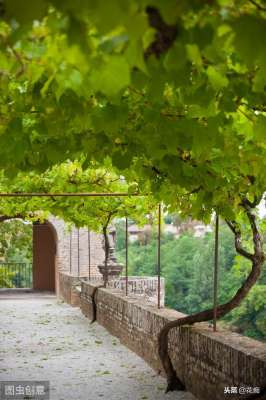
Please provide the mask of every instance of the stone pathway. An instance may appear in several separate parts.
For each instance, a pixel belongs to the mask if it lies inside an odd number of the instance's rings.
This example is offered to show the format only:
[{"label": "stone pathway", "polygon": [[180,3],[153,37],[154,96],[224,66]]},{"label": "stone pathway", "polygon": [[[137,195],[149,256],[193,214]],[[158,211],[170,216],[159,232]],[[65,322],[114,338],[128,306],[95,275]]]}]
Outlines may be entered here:
[{"label": "stone pathway", "polygon": [[184,392],[175,392],[164,394],[165,380],[157,375],[142,359],[129,350],[97,323],[90,325],[89,320],[83,316],[79,309],[60,302],[53,295],[45,294],[0,294],[0,381],[7,380],[50,380],[50,400],[95,400],[99,399],[118,400],[196,400],[191,394]]}]

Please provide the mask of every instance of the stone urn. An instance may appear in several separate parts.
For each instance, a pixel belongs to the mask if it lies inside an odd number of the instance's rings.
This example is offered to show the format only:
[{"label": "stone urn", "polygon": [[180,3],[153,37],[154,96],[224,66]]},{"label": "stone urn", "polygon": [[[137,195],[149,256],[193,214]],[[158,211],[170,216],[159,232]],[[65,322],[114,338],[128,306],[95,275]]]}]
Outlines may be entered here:
[{"label": "stone urn", "polygon": [[[113,278],[118,277],[121,272],[123,268],[123,265],[118,263],[114,253],[114,247],[110,247],[109,251],[109,255],[107,261],[107,265],[108,277],[111,279],[115,279]],[[98,265],[98,269],[101,274],[103,274],[102,275],[104,279],[105,269],[105,263],[103,262],[102,264]]]}]

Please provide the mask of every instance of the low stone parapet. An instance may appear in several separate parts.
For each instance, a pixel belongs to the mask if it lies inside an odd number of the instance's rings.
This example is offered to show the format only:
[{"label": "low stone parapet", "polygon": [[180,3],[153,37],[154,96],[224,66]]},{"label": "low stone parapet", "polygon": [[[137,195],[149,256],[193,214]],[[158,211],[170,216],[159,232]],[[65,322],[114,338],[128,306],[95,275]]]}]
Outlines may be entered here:
[{"label": "low stone parapet", "polygon": [[63,300],[69,304],[73,306],[80,307],[80,303],[81,285],[80,278],[73,276],[69,274],[59,272],[59,298]]},{"label": "low stone parapet", "polygon": [[[158,277],[154,276],[149,277],[147,276],[128,276],[128,294],[145,299],[149,303],[158,305]],[[120,276],[120,277],[108,280],[107,287],[109,288],[116,289],[124,293],[126,292],[126,276]],[[162,276],[160,279],[160,305],[164,308],[165,300],[165,280]],[[103,284],[103,280],[99,280],[99,277],[92,277],[89,281],[89,277],[86,277],[81,280],[95,284]]]},{"label": "low stone parapet", "polygon": [[[198,399],[204,399],[219,400],[227,398],[234,399],[246,399],[244,395],[225,394],[226,388],[237,387],[261,387],[266,386],[266,345],[255,340],[227,331],[213,332],[206,323],[172,329],[169,335],[169,352],[177,374],[185,384],[188,390],[192,392]],[[119,289],[99,288],[95,300],[97,311],[97,321],[107,329],[111,334],[116,336],[128,347],[140,356],[157,371],[163,371],[158,354],[158,334],[160,330],[167,322],[183,317],[185,315],[173,310],[165,308],[159,309],[142,298],[131,295],[126,297]],[[93,310],[91,296],[96,284],[83,281],[81,285],[81,291],[80,304],[82,312],[91,319],[93,315]]]}]

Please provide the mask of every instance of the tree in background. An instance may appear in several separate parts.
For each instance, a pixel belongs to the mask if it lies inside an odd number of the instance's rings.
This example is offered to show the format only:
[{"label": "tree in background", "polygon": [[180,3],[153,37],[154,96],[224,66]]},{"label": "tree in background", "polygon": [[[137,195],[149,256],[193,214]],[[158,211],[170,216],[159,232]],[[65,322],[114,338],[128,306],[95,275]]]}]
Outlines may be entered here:
[{"label": "tree in background", "polygon": [[[214,235],[210,232],[201,237],[195,237],[190,233],[184,233],[176,239],[170,234],[163,234],[161,244],[161,261],[162,275],[165,279],[166,285],[166,306],[173,308],[180,312],[188,314],[199,312],[213,305],[213,265]],[[266,275],[265,269],[257,284],[240,306],[223,319],[220,325],[237,331],[245,335],[260,339],[266,340],[266,329],[265,325],[266,315]],[[219,283],[218,298],[219,302],[227,302],[238,288],[240,282],[244,281],[248,273],[249,264],[236,254],[233,235],[224,223],[220,227],[219,254]],[[157,275],[157,238],[155,232],[152,241],[146,245],[142,245],[139,241],[129,242],[129,271],[130,275],[153,276]],[[123,221],[117,221],[117,255],[120,262],[124,262],[125,256],[125,229]]]},{"label": "tree in background", "polygon": [[0,257],[3,262],[21,262],[32,263],[32,226],[30,223],[26,224],[25,222],[15,219],[17,220],[11,220],[0,224]]},{"label": "tree in background", "polygon": [[19,269],[10,270],[6,265],[0,265],[0,287],[13,287],[18,280],[23,287],[24,281],[26,276],[30,276],[32,259],[32,225],[28,223],[28,224],[20,220],[15,219],[0,223],[0,253],[1,263],[24,263],[26,264],[24,272],[25,276],[20,273]]}]

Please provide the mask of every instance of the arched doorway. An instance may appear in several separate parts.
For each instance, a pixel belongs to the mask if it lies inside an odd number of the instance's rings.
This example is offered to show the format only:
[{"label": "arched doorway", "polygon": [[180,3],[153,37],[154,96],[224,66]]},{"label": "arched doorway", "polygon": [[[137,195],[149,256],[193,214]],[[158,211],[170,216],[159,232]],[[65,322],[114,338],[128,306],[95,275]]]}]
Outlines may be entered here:
[{"label": "arched doorway", "polygon": [[33,271],[32,269],[33,277],[33,289],[38,290],[56,291],[56,261],[57,239],[56,231],[50,222],[46,222],[42,224],[38,223],[33,223]]}]

